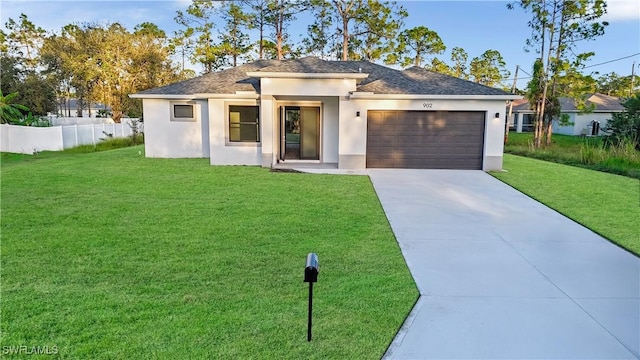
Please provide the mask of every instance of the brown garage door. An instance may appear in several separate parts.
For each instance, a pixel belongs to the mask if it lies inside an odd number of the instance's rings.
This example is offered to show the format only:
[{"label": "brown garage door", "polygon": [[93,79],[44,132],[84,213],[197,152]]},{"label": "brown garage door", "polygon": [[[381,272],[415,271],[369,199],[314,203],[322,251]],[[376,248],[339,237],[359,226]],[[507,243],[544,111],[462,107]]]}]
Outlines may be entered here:
[{"label": "brown garage door", "polygon": [[445,169],[482,169],[482,162],[485,122],[485,112],[406,111],[368,111],[367,153],[366,162],[368,168],[422,168]]}]

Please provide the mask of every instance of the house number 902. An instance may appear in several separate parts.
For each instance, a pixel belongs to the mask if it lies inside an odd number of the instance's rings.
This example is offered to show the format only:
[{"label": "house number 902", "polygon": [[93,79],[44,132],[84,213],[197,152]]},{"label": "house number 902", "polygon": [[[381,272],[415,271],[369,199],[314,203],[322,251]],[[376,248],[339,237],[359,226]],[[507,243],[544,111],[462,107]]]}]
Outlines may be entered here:
[{"label": "house number 902", "polygon": [[429,109],[431,109],[433,106],[433,104],[431,103],[423,103],[423,107]]}]

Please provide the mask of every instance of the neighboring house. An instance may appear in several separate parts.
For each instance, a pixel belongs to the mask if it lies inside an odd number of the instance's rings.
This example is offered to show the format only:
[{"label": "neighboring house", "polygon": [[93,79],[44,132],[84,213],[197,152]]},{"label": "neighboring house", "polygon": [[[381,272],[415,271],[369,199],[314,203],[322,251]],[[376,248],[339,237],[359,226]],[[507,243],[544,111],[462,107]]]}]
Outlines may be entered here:
[{"label": "neighboring house", "polygon": [[440,168],[497,170],[502,168],[505,101],[522,97],[496,89],[415,67],[402,71],[363,61],[327,61],[309,57],[295,60],[262,60],[131,95],[142,99],[145,122],[145,156],[175,158],[197,157],[210,158],[211,165],[256,165],[271,167],[281,162],[304,162],[333,164],[341,169],[384,168]]},{"label": "neighboring house", "polygon": [[[558,134],[573,135],[602,135],[603,129],[607,124],[608,120],[612,118],[612,114],[622,112],[625,110],[619,98],[597,93],[587,96],[585,105],[589,108],[593,107],[593,111],[583,113],[577,108],[575,100],[564,97],[559,98],[561,109],[561,114],[568,114],[568,121],[573,125],[565,126],[560,126],[557,118],[553,123],[553,132]],[[514,115],[514,121],[513,126],[517,132],[529,131],[533,131],[533,111],[526,99],[514,100],[512,111]],[[595,121],[597,124],[595,129],[592,127]]]},{"label": "neighboring house", "polygon": [[[57,116],[68,117],[77,117],[78,113],[78,100],[75,98],[65,99],[67,98],[59,98],[57,105]],[[99,112],[109,112],[111,109],[105,105],[100,103],[93,103],[90,105],[90,109],[85,106],[82,112],[82,117],[97,117],[100,115]],[[111,115],[106,115],[105,117]]]}]

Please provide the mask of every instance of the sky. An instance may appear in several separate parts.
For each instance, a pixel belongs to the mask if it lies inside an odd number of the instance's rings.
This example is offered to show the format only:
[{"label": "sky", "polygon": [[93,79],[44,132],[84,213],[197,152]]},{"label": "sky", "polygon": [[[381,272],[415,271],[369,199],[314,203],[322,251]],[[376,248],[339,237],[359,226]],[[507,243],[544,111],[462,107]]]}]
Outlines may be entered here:
[{"label": "sky", "polygon": [[[407,10],[409,15],[405,22],[405,28],[425,26],[437,32],[447,47],[446,52],[437,56],[449,63],[452,47],[463,47],[471,58],[479,56],[488,49],[498,50],[502,55],[511,74],[508,84],[513,81],[516,66],[520,65],[518,88],[524,87],[536,56],[535,51],[525,51],[525,41],[532,34],[527,24],[531,16],[518,7],[512,10],[507,9],[507,1],[497,0],[457,1],[396,1]],[[191,0],[107,1],[50,0],[46,1],[22,0],[0,0],[0,20],[2,29],[9,18],[17,19],[23,12],[34,23],[48,31],[58,32],[63,26],[72,23],[92,22],[107,23],[119,22],[131,30],[137,24],[144,22],[153,22],[168,34],[181,28],[174,20],[177,10],[185,10]],[[586,41],[577,45],[577,52],[593,51],[596,55],[588,61],[585,73],[597,72],[601,74],[615,72],[621,75],[630,75],[635,61],[635,73],[640,75],[640,0],[608,0],[608,14],[602,19],[609,22],[604,35],[592,41]],[[293,40],[305,35],[307,26],[313,20],[307,15],[301,15],[288,29]],[[198,72],[198,67],[191,67]]]}]

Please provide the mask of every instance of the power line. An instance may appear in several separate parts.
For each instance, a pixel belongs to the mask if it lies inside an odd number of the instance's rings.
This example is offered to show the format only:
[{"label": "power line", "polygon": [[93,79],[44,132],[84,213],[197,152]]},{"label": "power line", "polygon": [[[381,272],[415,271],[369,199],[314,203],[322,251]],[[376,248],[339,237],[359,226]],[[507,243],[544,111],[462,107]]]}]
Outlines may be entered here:
[{"label": "power line", "polygon": [[532,76],[532,75],[525,71],[521,68],[520,67],[520,71],[521,71],[526,74],[530,76],[531,78]]},{"label": "power line", "polygon": [[608,61],[600,63],[587,66],[583,67],[585,68],[589,68],[614,62],[622,60],[633,57],[634,56],[640,55],[640,52],[627,56],[623,57]]},{"label": "power line", "polygon": [[[587,66],[586,66],[581,69],[584,69],[598,66],[630,58],[635,56],[640,55],[640,52],[630,55],[611,60],[600,63]],[[526,74],[530,76],[528,77],[520,77],[518,78],[519,80],[530,79],[533,77],[532,75],[520,68],[520,71],[524,72]],[[512,78],[511,79],[507,79],[504,81],[510,81],[514,79]]]}]

